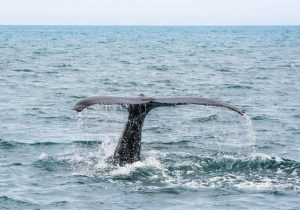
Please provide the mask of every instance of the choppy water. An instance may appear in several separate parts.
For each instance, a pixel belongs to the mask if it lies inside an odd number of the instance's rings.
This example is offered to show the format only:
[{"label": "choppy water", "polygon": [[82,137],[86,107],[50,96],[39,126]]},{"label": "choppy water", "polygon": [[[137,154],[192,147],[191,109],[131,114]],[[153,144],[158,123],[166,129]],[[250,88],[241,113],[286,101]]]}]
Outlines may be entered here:
[{"label": "choppy water", "polygon": [[[300,27],[111,27],[41,26],[0,26],[0,209],[299,209],[300,200]],[[142,152],[142,161],[123,167],[112,166],[104,161],[113,151],[126,119],[126,111],[119,107],[109,107],[99,106],[80,114],[71,109],[78,100],[90,95],[135,96],[141,93],[150,96],[198,96],[218,99],[246,109],[250,120],[228,110],[196,106],[158,108],[149,113],[144,126]]]}]

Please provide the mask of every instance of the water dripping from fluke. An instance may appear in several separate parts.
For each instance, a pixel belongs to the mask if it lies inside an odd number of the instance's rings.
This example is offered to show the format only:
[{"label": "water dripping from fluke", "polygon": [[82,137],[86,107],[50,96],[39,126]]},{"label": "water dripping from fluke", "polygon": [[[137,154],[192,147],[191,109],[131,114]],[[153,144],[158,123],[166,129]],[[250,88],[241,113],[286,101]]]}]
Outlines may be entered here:
[{"label": "water dripping from fluke", "polygon": [[249,116],[245,113],[243,116],[243,117],[246,121],[246,125],[248,136],[248,138],[251,142],[252,147],[252,151],[255,155],[256,151],[256,136],[255,129],[253,123],[253,122],[250,116]]},{"label": "water dripping from fluke", "polygon": [[[115,124],[116,121],[110,119],[115,116],[115,111],[128,110],[129,114],[124,130],[121,140],[116,137],[105,136],[101,137],[101,143],[96,147],[86,147],[78,148],[73,154],[74,175],[91,177],[98,181],[104,180],[114,183],[130,184],[130,186],[150,190],[162,190],[178,186],[189,189],[206,188],[226,188],[242,190],[265,190],[284,189],[291,188],[296,190],[300,189],[299,181],[300,171],[300,164],[297,162],[280,158],[275,158],[265,154],[257,153],[256,148],[256,139],[254,126],[250,116],[242,112],[243,129],[240,131],[246,135],[245,139],[249,144],[250,154],[243,153],[242,156],[235,156],[235,152],[226,154],[221,153],[217,156],[184,152],[167,150],[165,151],[157,149],[146,143],[150,148],[143,153],[140,159],[132,161],[125,160],[124,162],[115,161],[116,154],[124,155],[122,152],[115,152],[119,150],[133,152],[122,148],[122,141],[130,139],[123,134],[130,130],[126,126],[139,126],[143,123],[137,120],[143,120],[150,108],[155,99],[151,98],[151,104],[115,104],[110,104],[106,105],[99,103],[102,106],[93,106],[93,112],[85,111],[81,119],[87,117],[85,123],[91,120],[97,121],[106,114],[98,111],[113,110],[107,116],[110,122]],[[227,120],[221,116],[221,122]],[[117,129],[111,133],[118,134]],[[117,122],[123,124],[122,119]],[[102,130],[110,128],[108,127],[102,128]],[[91,113],[92,116],[86,116]],[[82,126],[85,128],[90,126]],[[94,113],[95,110],[99,112]]]},{"label": "water dripping from fluke", "polygon": [[244,111],[237,108],[231,105],[217,100],[204,98],[190,97],[159,98],[147,97],[143,95],[138,96],[140,97],[131,98],[121,97],[117,97],[97,96],[89,97],[78,102],[75,106],[76,111],[80,112],[93,105],[97,105],[98,104],[108,106],[114,105],[123,106],[127,107],[128,114],[128,118],[126,123],[122,134],[120,138],[117,146],[112,157],[113,162],[118,165],[123,166],[127,164],[131,164],[135,162],[140,161],[142,129],[144,121],[147,115],[152,109],[160,107],[182,105],[187,105],[191,104],[208,106],[221,107],[226,108],[235,112],[239,113],[240,115],[244,115]]}]

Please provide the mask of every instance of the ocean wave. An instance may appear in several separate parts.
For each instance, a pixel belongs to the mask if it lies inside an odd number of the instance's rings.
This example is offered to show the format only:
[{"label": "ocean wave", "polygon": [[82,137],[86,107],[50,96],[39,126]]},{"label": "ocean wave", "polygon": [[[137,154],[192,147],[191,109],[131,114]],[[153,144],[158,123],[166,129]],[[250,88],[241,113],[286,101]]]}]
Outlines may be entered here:
[{"label": "ocean wave", "polygon": [[27,72],[32,72],[35,70],[29,69],[16,69],[13,71],[20,72],[24,72],[29,73]]},{"label": "ocean wave", "polygon": [[244,85],[227,85],[227,88],[234,89],[254,89],[252,87]]},{"label": "ocean wave", "polygon": [[[6,196],[0,196],[0,199],[1,209],[24,209],[33,208],[37,208],[37,205],[30,202],[18,199],[16,199]],[[3,205],[4,204],[6,205]]]},{"label": "ocean wave", "polygon": [[105,154],[101,146],[92,148],[86,148],[79,145],[76,148],[62,155],[55,157],[41,154],[40,159],[34,163],[34,166],[51,172],[57,170],[61,171],[66,170],[72,175],[77,176],[89,177],[97,182],[109,181],[116,182],[120,182],[126,185],[128,184],[145,189],[167,189],[173,187],[187,189],[214,188],[228,188],[248,190],[260,190],[289,189],[300,190],[300,163],[295,161],[278,157],[274,157],[261,153],[254,153],[250,155],[242,157],[237,157],[230,155],[203,156],[184,152],[177,153],[173,152],[162,152],[155,150],[151,150],[145,151],[141,161],[126,165],[121,167],[110,163],[107,159],[113,153]]},{"label": "ocean wave", "polygon": [[[174,146],[182,148],[188,147],[191,142],[186,140],[175,142],[158,142],[144,143],[147,148],[145,152],[144,159],[142,162],[146,167],[149,163],[149,158],[154,157],[160,160],[160,163],[164,165],[168,171],[183,170],[194,170],[194,172],[208,173],[213,171],[234,172],[260,172],[271,173],[279,171],[286,174],[293,174],[300,175],[300,163],[295,161],[283,158],[270,156],[262,153],[255,153],[245,156],[235,156],[234,153],[215,153],[205,157],[205,154],[193,154],[188,151],[184,152],[163,152],[159,150],[152,150],[156,145],[169,146]],[[68,161],[75,163],[79,160],[84,162],[84,160],[88,161],[92,164],[96,165],[100,161],[105,159],[103,158],[113,154],[113,149],[110,149],[110,154],[104,154],[108,149],[107,142],[114,144],[116,143],[109,140],[108,142],[98,141],[77,141],[58,143],[60,142],[40,142],[28,143],[13,141],[7,141],[0,139],[0,149],[12,149],[16,147],[29,146],[35,147],[46,146],[65,145],[65,152],[62,156],[43,158],[37,161],[48,161],[48,163],[60,164]]]},{"label": "ocean wave", "polygon": [[[38,147],[42,146],[49,147],[60,145],[64,148],[60,154],[52,154],[42,153],[32,162],[31,166],[40,170],[53,173],[63,173],[69,176],[80,176],[90,178],[96,182],[116,182],[152,191],[153,190],[181,189],[191,189],[195,190],[203,188],[227,188],[239,190],[271,190],[285,189],[300,190],[300,162],[279,157],[273,157],[263,153],[253,153],[243,156],[237,156],[233,153],[217,153],[208,155],[199,153],[195,154],[188,150],[180,152],[172,150],[153,150],[153,146],[157,145],[168,146],[172,146],[183,149],[192,142],[187,141],[173,142],[155,142],[144,144],[148,148],[143,151],[142,160],[134,163],[123,166],[114,165],[108,160],[113,154],[116,142],[108,141],[75,141],[67,143],[45,142],[26,143],[5,141],[1,140],[0,146],[10,148],[26,146]],[[23,167],[22,163],[15,166]]]},{"label": "ocean wave", "polygon": [[16,147],[16,143],[14,142],[7,141],[0,139],[0,149],[12,149]]},{"label": "ocean wave", "polygon": [[35,147],[36,146],[38,147],[43,146],[62,145],[75,145],[90,146],[94,146],[101,145],[102,143],[102,141],[91,141],[85,140],[81,141],[63,142],[49,141],[37,142],[29,143],[17,141],[8,141],[0,139],[0,149],[10,149],[18,147],[27,146],[31,146]]},{"label": "ocean wave", "polygon": [[205,122],[216,121],[218,119],[218,115],[214,114],[215,115],[211,115],[206,117],[201,117],[195,118],[191,121],[196,122],[203,122],[201,123]]},{"label": "ocean wave", "polygon": [[46,154],[41,154],[38,160],[32,163],[32,166],[36,167],[49,172],[54,172],[54,171],[58,172],[59,171],[63,171],[67,172],[72,166],[71,167],[71,162],[64,158],[59,158],[51,156],[49,156]]}]

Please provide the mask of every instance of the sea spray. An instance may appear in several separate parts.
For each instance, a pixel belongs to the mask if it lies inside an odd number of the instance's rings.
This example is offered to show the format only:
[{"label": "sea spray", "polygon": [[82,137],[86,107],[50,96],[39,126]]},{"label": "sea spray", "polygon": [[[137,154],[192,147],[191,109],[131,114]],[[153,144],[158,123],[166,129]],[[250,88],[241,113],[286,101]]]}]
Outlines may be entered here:
[{"label": "sea spray", "polygon": [[192,120],[195,125],[189,124],[191,127],[196,125],[199,131],[193,131],[194,134],[199,136],[200,141],[196,143],[201,147],[203,154],[212,155],[217,155],[221,157],[224,155],[233,155],[237,157],[241,157],[246,156],[254,152],[253,130],[253,126],[249,126],[250,123],[248,118],[242,117],[239,115],[230,111],[225,110],[221,108],[201,107],[202,112],[198,108],[192,111],[198,114],[197,115],[196,120]]},{"label": "sea spray", "polygon": [[75,139],[80,142],[84,140],[88,140],[88,142],[99,142],[99,144],[96,144],[92,147],[88,147],[85,145],[74,145],[72,151],[71,151],[73,159],[73,170],[75,175],[92,176],[96,176],[104,173],[109,168],[114,166],[107,162],[107,159],[112,156],[115,148],[116,148],[118,139],[125,121],[127,121],[123,118],[127,117],[127,112],[124,106],[119,105],[96,105],[84,110],[78,114],[78,121],[77,126],[78,134]]},{"label": "sea spray", "polygon": [[[173,125],[175,129],[165,131],[171,133],[168,145],[165,151],[163,143],[153,143],[154,139],[159,142],[158,133],[151,134],[149,143],[145,141],[142,156],[142,160],[135,163],[123,166],[116,166],[106,160],[112,156],[121,132],[121,128],[126,120],[127,112],[122,106],[99,106],[87,111],[78,120],[83,123],[81,129],[90,125],[88,121],[96,121],[97,127],[102,129],[100,135],[94,140],[102,142],[98,146],[76,145],[74,150],[67,156],[73,165],[73,175],[77,175],[104,179],[117,183],[130,184],[131,189],[140,189],[157,191],[161,190],[183,188],[191,189],[227,187],[237,189],[258,189],[271,190],[283,188],[299,189],[299,184],[292,186],[299,178],[298,172],[299,168],[298,163],[291,163],[287,161],[278,161],[272,157],[264,158],[255,155],[255,133],[253,123],[248,115],[241,116],[219,109],[211,109],[204,106],[204,111],[198,108],[192,109],[174,109],[172,113],[165,109],[165,113],[157,112],[165,117],[158,121],[154,114],[153,123],[157,122],[158,126]],[[179,140],[186,136],[190,131],[195,135],[203,135],[201,141],[197,138],[188,139],[184,145]],[[191,121],[192,123],[187,126],[173,122],[174,116],[179,117],[182,123]],[[201,151],[196,154],[192,151],[197,147],[201,147]],[[121,120],[119,115],[121,111],[126,114]],[[150,145],[162,145],[162,149],[153,147]],[[181,126],[181,131],[175,128]],[[95,133],[95,128],[89,131]],[[192,129],[198,129],[197,133]],[[180,114],[185,117],[180,118]],[[211,153],[210,150],[218,154]]]},{"label": "sea spray", "polygon": [[243,116],[246,121],[247,132],[248,138],[251,142],[252,148],[252,152],[255,153],[256,153],[256,136],[254,127],[253,122],[250,117],[246,114],[243,115]]}]

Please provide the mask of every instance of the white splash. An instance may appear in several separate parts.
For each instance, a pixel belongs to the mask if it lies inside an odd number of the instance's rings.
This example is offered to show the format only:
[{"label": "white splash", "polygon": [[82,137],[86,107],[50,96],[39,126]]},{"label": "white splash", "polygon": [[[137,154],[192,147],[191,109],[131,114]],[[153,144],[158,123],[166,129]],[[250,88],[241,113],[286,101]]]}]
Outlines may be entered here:
[{"label": "white splash", "polygon": [[[131,164],[126,164],[125,166],[121,166],[111,172],[110,174],[114,176],[119,175],[130,175],[130,173],[139,168],[156,168],[160,170],[161,171],[165,170],[164,169],[162,165],[156,157],[157,152],[153,151],[150,152],[149,151],[147,156],[146,156],[145,160],[136,162]],[[153,178],[155,178],[154,176]]]}]

